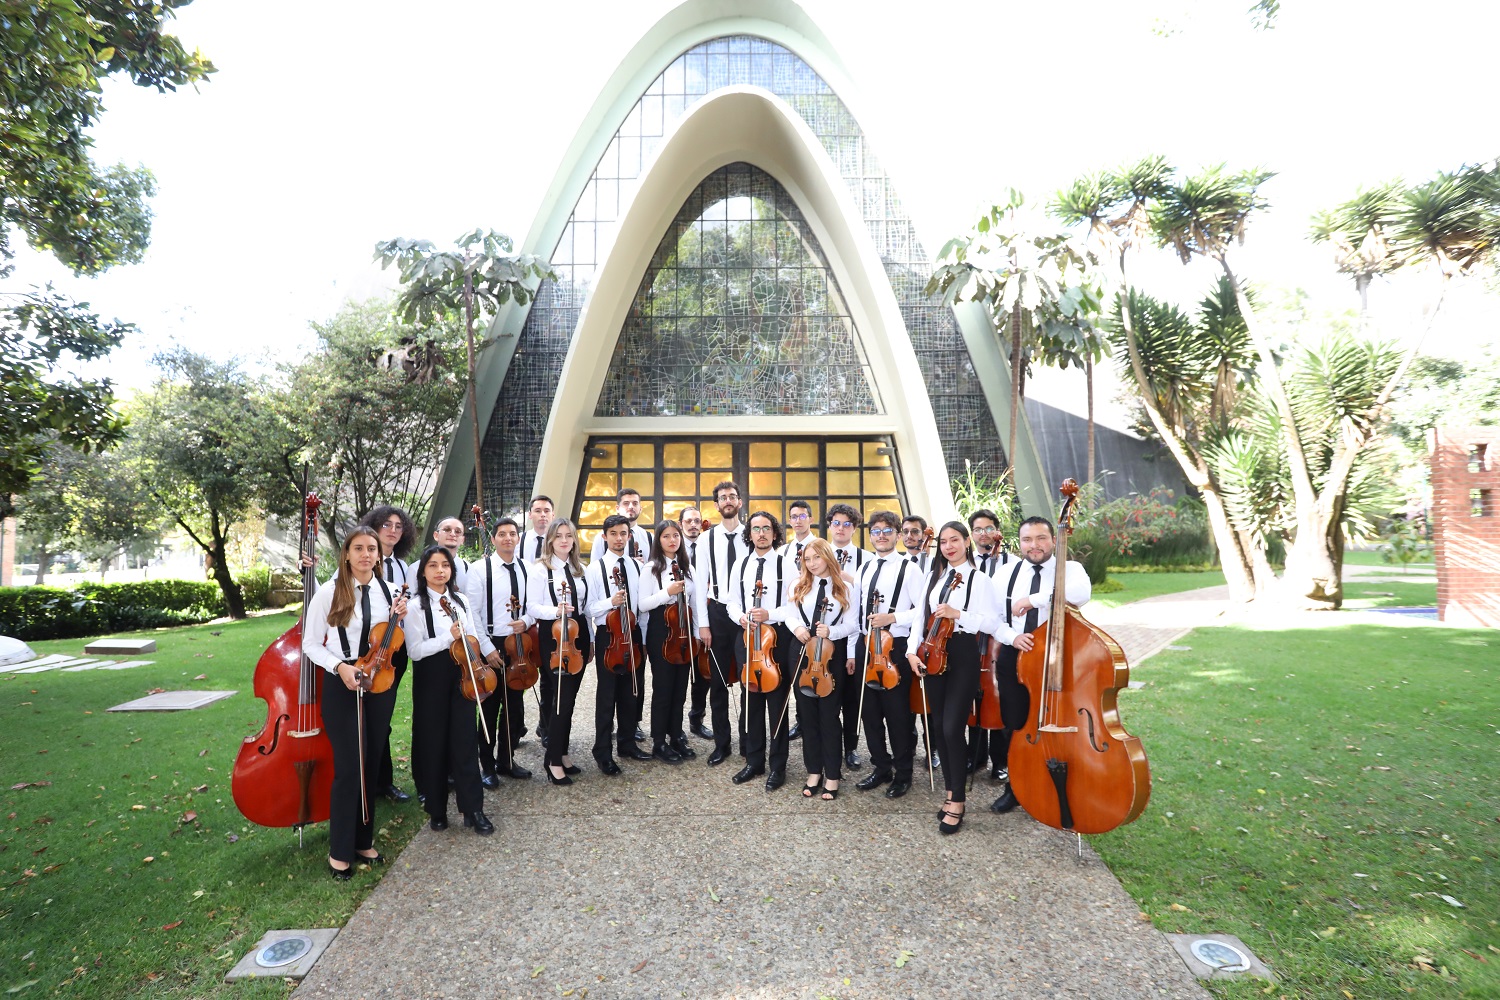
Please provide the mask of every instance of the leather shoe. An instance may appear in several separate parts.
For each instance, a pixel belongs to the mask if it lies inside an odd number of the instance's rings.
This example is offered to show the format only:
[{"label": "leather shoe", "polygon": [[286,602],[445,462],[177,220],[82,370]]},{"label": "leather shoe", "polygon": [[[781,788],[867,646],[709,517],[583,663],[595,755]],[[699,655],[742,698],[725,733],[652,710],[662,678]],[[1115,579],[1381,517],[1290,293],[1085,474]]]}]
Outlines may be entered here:
[{"label": "leather shoe", "polygon": [[382,865],[386,863],[387,859],[377,851],[375,855],[369,857],[356,853],[353,864],[357,866],[361,864],[368,866]]},{"label": "leather shoe", "polygon": [[383,794],[394,803],[401,804],[410,801],[412,796],[396,785],[392,784],[383,791]]},{"label": "leather shoe", "polygon": [[732,776],[732,782],[736,784],[743,784],[765,773],[764,769],[759,769],[747,764],[742,769]]},{"label": "leather shoe", "polygon": [[491,835],[495,829],[493,824],[482,811],[477,810],[464,816],[464,826],[473,828],[476,834],[483,836]]},{"label": "leather shoe", "polygon": [[728,748],[716,748],[707,759],[707,763],[709,767],[717,766],[725,761],[729,757],[729,752]]},{"label": "leather shoe", "polygon": [[438,817],[435,816],[430,819],[429,828],[435,831],[443,831],[447,829],[449,824],[446,816]]},{"label": "leather shoe", "polygon": [[695,750],[689,745],[685,737],[678,736],[670,741],[670,747],[678,756],[684,760],[695,759],[697,755]]},{"label": "leather shoe", "polygon": [[892,780],[893,776],[890,771],[878,770],[873,770],[872,773],[856,783],[856,788],[863,791],[872,790]]},{"label": "leather shoe", "polygon": [[595,758],[601,772],[608,776],[617,776],[622,773],[621,769],[612,757],[600,755],[595,755]]},{"label": "leather shoe", "polygon": [[785,770],[777,767],[770,770],[765,783],[766,790],[769,792],[774,791],[781,787],[785,782]]},{"label": "leather shoe", "polygon": [[642,750],[632,742],[617,747],[617,756],[624,759],[640,761],[648,761],[652,759],[652,755]]},{"label": "leather shoe", "polygon": [[644,742],[647,737],[640,725],[635,728],[633,739],[638,742]]},{"label": "leather shoe", "polygon": [[693,734],[704,740],[710,741],[714,741],[714,733],[701,722],[692,723],[691,728]]},{"label": "leather shoe", "polygon": [[845,763],[848,768],[856,770],[860,769],[864,766],[856,752],[850,749],[845,756]]},{"label": "leather shoe", "polygon": [[791,727],[788,733],[788,741],[794,741],[800,739],[801,733],[799,722]]},{"label": "leather shoe", "polygon": [[1003,766],[997,765],[990,770],[990,780],[998,782],[1008,782],[1008,770]]},{"label": "leather shoe", "polygon": [[682,763],[683,758],[675,750],[664,743],[659,743],[653,747],[651,757],[666,763],[675,765]]},{"label": "leather shoe", "polygon": [[481,782],[482,787],[488,790],[493,790],[498,789],[500,785],[500,781],[497,775],[493,773],[484,773],[481,777]]},{"label": "leather shoe", "polygon": [[518,780],[530,780],[533,776],[533,772],[528,769],[514,763],[508,772],[500,772],[513,779]]},{"label": "leather shoe", "polygon": [[348,868],[342,869],[335,868],[330,860],[328,863],[328,868],[333,879],[339,881],[348,881],[352,878],[353,874],[354,865],[351,864]]},{"label": "leather shoe", "polygon": [[1014,810],[1019,803],[1008,784],[1003,794],[992,803],[990,810],[996,813],[1004,813]]},{"label": "leather shoe", "polygon": [[575,776],[582,773],[582,769],[576,765],[564,765],[563,769],[566,776]]},{"label": "leather shoe", "polygon": [[909,779],[899,778],[895,778],[885,793],[886,798],[895,799],[904,796],[911,789],[911,783]]}]

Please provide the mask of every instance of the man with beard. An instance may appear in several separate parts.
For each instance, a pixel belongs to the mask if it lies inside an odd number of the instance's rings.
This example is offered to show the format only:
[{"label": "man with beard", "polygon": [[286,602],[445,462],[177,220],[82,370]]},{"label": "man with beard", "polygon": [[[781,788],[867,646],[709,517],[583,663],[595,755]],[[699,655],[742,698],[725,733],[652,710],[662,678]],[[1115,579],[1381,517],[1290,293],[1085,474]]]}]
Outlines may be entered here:
[{"label": "man with beard", "polygon": [[734,641],[740,630],[730,618],[727,607],[730,574],[735,562],[746,552],[740,524],[741,502],[739,485],[726,479],[715,486],[713,496],[721,521],[699,538],[695,576],[698,583],[695,611],[702,641],[709,644],[712,664],[709,694],[715,749],[708,759],[709,766],[716,766],[729,757],[732,740],[729,719],[729,686],[735,666]]}]

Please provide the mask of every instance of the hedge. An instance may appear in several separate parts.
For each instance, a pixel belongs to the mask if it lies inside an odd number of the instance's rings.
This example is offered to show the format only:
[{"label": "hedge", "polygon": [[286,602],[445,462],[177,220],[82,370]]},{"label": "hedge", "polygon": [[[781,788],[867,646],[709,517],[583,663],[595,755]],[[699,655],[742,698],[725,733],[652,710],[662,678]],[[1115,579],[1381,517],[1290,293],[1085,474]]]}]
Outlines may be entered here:
[{"label": "hedge", "polygon": [[0,588],[0,633],[25,641],[69,638],[205,622],[225,614],[221,591],[214,583],[179,580],[153,580],[114,584],[82,583],[71,589],[36,586]]}]

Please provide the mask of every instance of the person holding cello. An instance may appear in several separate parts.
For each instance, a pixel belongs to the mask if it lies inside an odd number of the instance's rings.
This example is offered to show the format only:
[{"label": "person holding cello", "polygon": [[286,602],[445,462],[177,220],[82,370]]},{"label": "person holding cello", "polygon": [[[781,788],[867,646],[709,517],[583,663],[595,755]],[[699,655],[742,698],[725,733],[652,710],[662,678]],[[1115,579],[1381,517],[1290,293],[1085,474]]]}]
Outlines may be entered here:
[{"label": "person holding cello", "polygon": [[[786,652],[791,648],[791,634],[784,623],[776,623],[776,616],[783,603],[789,578],[783,576],[784,561],[776,554],[782,543],[782,529],[776,518],[765,510],[751,513],[742,537],[749,551],[734,566],[729,575],[728,614],[741,630],[734,646],[740,667],[746,729],[746,764],[731,779],[737,785],[769,772],[765,783],[767,791],[773,791],[784,785],[788,746],[786,706],[791,684],[786,675]],[[768,626],[775,635],[774,647],[769,650],[768,667],[774,668],[775,676],[763,669],[757,678],[746,643],[746,635],[766,653],[761,629]],[[767,754],[767,718],[772,726]]]},{"label": "person holding cello", "polygon": [[[474,738],[476,703],[464,695],[463,676],[474,667],[487,669],[480,655],[477,635],[455,579],[454,558],[443,545],[431,545],[422,553],[414,573],[419,584],[418,600],[408,607],[404,626],[413,663],[413,748],[420,747],[418,785],[433,831],[447,830],[447,777],[452,775],[458,806],[466,825],[482,836],[494,833],[494,827],[483,811],[483,791]],[[465,663],[455,657],[452,646],[460,644]]]},{"label": "person holding cello", "polygon": [[634,735],[638,722],[636,715],[645,667],[644,624],[640,617],[640,565],[627,552],[633,536],[631,519],[623,514],[608,515],[601,530],[607,548],[588,566],[586,588],[593,598],[587,606],[595,627],[596,700],[595,705],[596,736],[592,753],[602,773],[614,777],[622,773],[610,750],[612,741],[617,743],[618,757],[644,761],[652,758],[635,744]]},{"label": "person holding cello", "polygon": [[789,626],[796,641],[788,649],[788,682],[795,685],[802,730],[803,757],[808,773],[802,796],[812,798],[821,783],[823,801],[836,800],[842,775],[843,735],[840,719],[842,687],[854,681],[849,678],[851,661],[847,655],[847,639],[859,629],[856,596],[839,567],[832,546],[825,539],[815,538],[803,547],[800,577],[776,617]]},{"label": "person holding cello", "polygon": [[[652,757],[671,765],[697,757],[683,734],[683,717],[698,641],[691,611],[696,595],[691,561],[681,524],[669,518],[658,525],[640,580],[640,613],[647,614],[646,643],[651,671],[651,711]],[[675,644],[671,656],[665,647],[670,636]]]},{"label": "person holding cello", "polygon": [[[1049,519],[1035,515],[1022,521],[1018,534],[1021,557],[1008,574],[1002,574],[993,640],[1002,644],[996,666],[1003,729],[998,731],[1000,739],[993,765],[1006,787],[990,808],[999,814],[1013,810],[1018,803],[1009,785],[1008,760],[1011,736],[1026,725],[1031,706],[1028,690],[1018,679],[1017,664],[1020,652],[1032,649],[1034,642],[1032,635],[1049,617],[1056,569],[1054,526]],[[1069,559],[1065,571],[1065,598],[1067,603],[1080,608],[1091,599],[1091,582],[1083,565]]]},{"label": "person holding cello", "polygon": [[[334,880],[349,880],[355,863],[378,864],[385,860],[373,845],[374,827],[371,800],[375,792],[381,751],[386,745],[396,698],[395,686],[380,695],[358,693],[368,683],[354,664],[370,650],[372,625],[406,613],[406,598],[394,590],[376,572],[382,545],[375,531],[360,525],[347,534],[340,551],[340,572],[319,587],[305,612],[301,647],[307,658],[334,676],[325,680],[321,702],[323,720],[333,751],[334,774],[330,797],[328,866]],[[364,733],[359,732],[360,696],[363,700]]]},{"label": "person holding cello", "polygon": [[[473,611],[480,647],[487,664],[505,680],[505,637],[526,633],[536,622],[526,611],[528,567],[519,554],[520,529],[514,520],[505,517],[495,525],[492,536],[494,551],[482,562],[471,566],[466,594],[469,606]],[[525,733],[525,689],[513,689],[503,682],[494,694],[479,705],[484,724],[477,728],[482,785],[487,789],[499,788],[498,774],[517,780],[529,780],[533,773],[513,761],[514,748]]]},{"label": "person holding cello", "polygon": [[918,621],[923,624],[923,638],[916,650],[908,649],[908,661],[924,689],[931,714],[929,732],[936,730],[936,749],[941,758],[947,798],[939,819],[939,832],[946,835],[959,831],[964,817],[967,776],[965,742],[967,720],[979,683],[980,660],[977,637],[994,627],[995,615],[992,580],[975,569],[968,527],[961,521],[948,521],[938,532],[939,554],[924,582]]},{"label": "person holding cello", "polygon": [[855,785],[860,790],[868,792],[890,781],[886,796],[895,800],[910,791],[914,758],[913,719],[910,703],[911,668],[906,658],[908,637],[917,615],[915,596],[921,591],[922,572],[912,560],[897,552],[898,514],[884,509],[871,515],[867,530],[875,551],[875,560],[867,562],[859,574],[860,632],[854,651],[857,682],[864,686],[862,719],[873,771]]},{"label": "person holding cello", "polygon": [[[588,606],[589,592],[585,572],[577,551],[577,531],[571,521],[561,517],[549,524],[543,540],[543,558],[533,564],[528,587],[527,610],[539,626],[539,659],[542,680],[552,677],[550,683],[542,684],[543,711],[548,727],[544,738],[546,774],[551,785],[572,785],[572,776],[581,773],[569,754],[573,711],[583,676],[581,665],[591,657],[593,633],[581,609]],[[560,638],[574,644],[567,666],[561,665]],[[575,631],[577,640],[567,639]],[[574,624],[566,633],[569,621]]]}]

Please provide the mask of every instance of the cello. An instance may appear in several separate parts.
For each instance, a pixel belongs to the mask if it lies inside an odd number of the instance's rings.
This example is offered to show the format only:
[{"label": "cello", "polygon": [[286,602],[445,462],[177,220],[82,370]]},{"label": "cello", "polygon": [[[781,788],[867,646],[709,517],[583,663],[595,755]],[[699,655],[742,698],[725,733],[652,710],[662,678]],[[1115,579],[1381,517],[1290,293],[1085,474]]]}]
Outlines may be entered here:
[{"label": "cello", "polygon": [[1067,478],[1060,488],[1066,498],[1057,528],[1055,575],[1048,620],[1035,631],[1033,648],[1019,653],[1018,677],[1030,695],[1031,710],[1025,727],[1017,731],[1009,749],[1010,786],[1027,813],[1045,825],[1082,834],[1103,833],[1136,819],[1146,807],[1150,792],[1150,772],[1140,740],[1126,732],[1120,721],[1116,693],[1128,684],[1129,668],[1119,644],[1065,602],[1067,545],[1078,488],[1075,481]]},{"label": "cello", "polygon": [[[242,741],[232,773],[231,790],[237,808],[250,821],[266,827],[297,827],[328,820],[334,771],[332,747],[322,722],[321,695],[326,672],[302,653],[303,620],[318,584],[313,566],[303,566],[303,617],[266,649],[257,662],[253,682],[254,694],[268,704],[267,720],[261,732]],[[315,493],[308,493],[304,505],[304,517],[299,556],[311,557],[315,547],[321,502]]]}]

